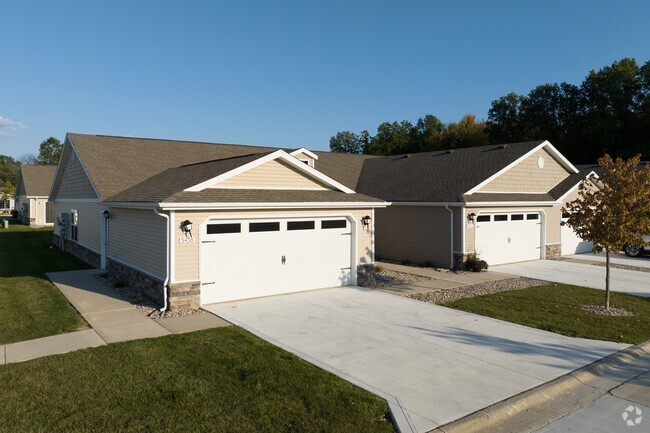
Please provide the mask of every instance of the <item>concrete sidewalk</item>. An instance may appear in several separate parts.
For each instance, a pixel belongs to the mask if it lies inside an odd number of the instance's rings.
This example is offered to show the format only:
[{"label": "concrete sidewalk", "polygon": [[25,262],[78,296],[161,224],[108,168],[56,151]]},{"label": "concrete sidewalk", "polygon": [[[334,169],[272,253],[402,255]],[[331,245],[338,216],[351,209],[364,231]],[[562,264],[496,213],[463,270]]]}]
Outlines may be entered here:
[{"label": "concrete sidewalk", "polygon": [[[568,431],[603,432],[631,431],[627,419],[640,422],[635,426],[640,426],[643,432],[643,425],[650,425],[650,421],[637,419],[637,409],[648,414],[650,409],[650,340],[639,345],[630,347],[563,376],[469,415],[457,421],[441,426],[434,430],[435,433],[511,432],[564,432]],[[622,416],[627,411],[628,417]]]},{"label": "concrete sidewalk", "polygon": [[387,270],[425,277],[431,279],[404,284],[392,287],[383,287],[376,289],[385,292],[404,296],[412,294],[428,292],[434,290],[441,290],[479,283],[516,278],[515,276],[495,272],[455,273],[450,271],[404,265],[387,262],[377,262],[377,265]]},{"label": "concrete sidewalk", "polygon": [[228,322],[212,314],[207,313],[151,320],[98,279],[97,275],[104,271],[93,269],[89,270],[48,273],[48,277],[87,321],[93,329],[52,336],[4,345],[0,345],[0,365],[28,360],[113,343],[196,331],[211,328],[231,325]]}]

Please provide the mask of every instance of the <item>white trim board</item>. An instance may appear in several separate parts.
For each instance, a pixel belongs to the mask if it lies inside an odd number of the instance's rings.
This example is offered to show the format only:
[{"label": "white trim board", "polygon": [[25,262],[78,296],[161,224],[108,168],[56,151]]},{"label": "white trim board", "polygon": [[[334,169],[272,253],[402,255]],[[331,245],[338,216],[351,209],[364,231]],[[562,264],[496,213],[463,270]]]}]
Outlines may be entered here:
[{"label": "white trim board", "polygon": [[579,170],[564,157],[549,141],[546,140],[505,167],[483,181],[463,194],[466,195],[470,195],[489,183],[528,157],[544,147],[548,147],[555,155],[559,159],[561,164],[569,171],[575,173],[579,173]]},{"label": "white trim board", "polygon": [[282,150],[278,150],[220,175],[207,180],[184,190],[190,192],[195,192],[202,191],[207,188],[231,178],[273,160],[280,159],[284,161],[313,178],[317,179],[326,184],[331,186],[336,189],[349,194],[354,192],[353,190],[325,175],[294,157]]},{"label": "white trim board", "polygon": [[307,149],[303,147],[298,149],[297,149],[289,153],[290,155],[295,157],[296,154],[302,153],[306,155],[315,160],[319,160],[318,155],[317,155]]},{"label": "white trim board", "polygon": [[232,203],[158,203],[159,207],[164,210],[179,209],[197,209],[201,210],[206,209],[218,210],[223,209],[244,209],[248,210],[253,209],[307,209],[330,208],[335,208],[342,209],[387,207],[389,203],[381,202],[311,202],[307,203],[303,202],[275,203],[252,203],[234,202]]}]

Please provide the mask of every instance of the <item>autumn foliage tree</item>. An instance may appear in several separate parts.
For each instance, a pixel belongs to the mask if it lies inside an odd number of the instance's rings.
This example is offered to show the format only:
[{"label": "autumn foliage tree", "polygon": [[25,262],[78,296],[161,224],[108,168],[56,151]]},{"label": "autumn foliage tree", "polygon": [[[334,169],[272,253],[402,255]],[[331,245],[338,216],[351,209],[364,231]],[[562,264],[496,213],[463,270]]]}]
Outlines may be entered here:
[{"label": "autumn foliage tree", "polygon": [[640,165],[640,154],[627,160],[618,159],[614,160],[606,153],[598,162],[602,170],[602,174],[598,180],[603,188],[588,190],[587,182],[583,182],[579,188],[579,197],[566,205],[563,211],[570,214],[567,221],[562,223],[569,226],[584,240],[593,242],[593,252],[606,252],[606,288],[605,309],[609,311],[610,297],[610,252],[620,252],[626,245],[644,246],[643,235],[650,234],[650,165]]}]

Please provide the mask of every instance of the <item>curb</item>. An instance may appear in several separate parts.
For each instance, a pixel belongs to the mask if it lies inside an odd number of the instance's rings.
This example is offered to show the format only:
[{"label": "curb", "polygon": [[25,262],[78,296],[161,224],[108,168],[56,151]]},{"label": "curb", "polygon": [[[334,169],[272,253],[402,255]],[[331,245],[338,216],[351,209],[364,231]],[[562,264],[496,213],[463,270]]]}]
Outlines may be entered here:
[{"label": "curb", "polygon": [[638,345],[629,347],[567,374],[466,416],[460,419],[434,429],[431,433],[462,433],[514,431],[522,432],[533,431],[589,403],[606,394],[611,390],[635,377],[639,374],[634,367],[624,375],[619,371],[612,377],[602,379],[610,371],[644,356],[650,356],[650,339]]}]

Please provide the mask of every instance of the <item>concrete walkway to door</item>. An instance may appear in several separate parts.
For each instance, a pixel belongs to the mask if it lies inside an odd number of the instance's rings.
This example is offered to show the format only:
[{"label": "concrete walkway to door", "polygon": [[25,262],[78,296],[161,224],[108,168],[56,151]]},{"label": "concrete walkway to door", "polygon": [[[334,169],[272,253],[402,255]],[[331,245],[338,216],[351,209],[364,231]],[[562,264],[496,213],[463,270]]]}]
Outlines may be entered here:
[{"label": "concrete walkway to door", "polygon": [[626,347],[622,344],[568,337],[359,287],[337,288],[202,306],[207,310],[254,333],[264,339],[387,400],[402,432],[411,431],[425,432],[447,423],[574,370]]}]

